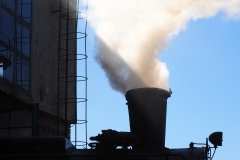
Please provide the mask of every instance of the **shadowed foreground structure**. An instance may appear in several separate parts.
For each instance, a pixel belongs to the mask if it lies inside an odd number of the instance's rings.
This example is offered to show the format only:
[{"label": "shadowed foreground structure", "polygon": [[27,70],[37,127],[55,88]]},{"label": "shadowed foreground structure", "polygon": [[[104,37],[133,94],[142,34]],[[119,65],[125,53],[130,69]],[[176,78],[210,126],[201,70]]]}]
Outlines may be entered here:
[{"label": "shadowed foreground structure", "polygon": [[[63,137],[39,137],[20,139],[9,138],[0,139],[0,143],[2,144],[0,152],[2,158],[13,158],[16,156],[24,158],[30,158],[35,157],[47,159],[52,159],[65,158],[71,160],[89,160],[106,159],[121,160],[123,159],[132,160],[206,160],[212,156],[210,150],[222,145],[222,132],[215,132],[210,136],[210,140],[214,145],[214,147],[210,147],[207,140],[205,144],[203,142],[200,147],[195,147],[198,144],[191,142],[187,148],[170,149],[165,146],[165,132],[167,99],[171,93],[165,90],[156,88],[139,88],[128,91],[126,94],[127,103],[129,108],[129,115],[131,132],[120,132],[113,130],[102,130],[102,133],[90,138],[93,142],[89,144],[90,149],[76,149],[68,140]],[[12,149],[13,143],[15,147]],[[27,146],[21,148],[22,145]]]}]

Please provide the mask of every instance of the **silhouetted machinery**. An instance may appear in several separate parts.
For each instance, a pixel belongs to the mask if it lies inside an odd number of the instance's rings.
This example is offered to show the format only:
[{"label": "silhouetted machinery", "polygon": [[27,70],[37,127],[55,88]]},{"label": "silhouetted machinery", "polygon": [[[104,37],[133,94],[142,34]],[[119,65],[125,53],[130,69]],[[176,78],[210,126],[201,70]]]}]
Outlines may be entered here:
[{"label": "silhouetted machinery", "polygon": [[[167,102],[167,98],[170,97],[171,93],[165,90],[154,88],[139,88],[137,89],[129,90],[126,94],[127,103],[129,111],[130,126],[131,132],[120,132],[113,130],[102,130],[102,134],[99,134],[90,138],[93,142],[89,143],[89,149],[76,149],[68,140],[63,137],[43,137],[21,138],[1,138],[0,141],[1,145],[0,154],[1,154],[0,159],[4,159],[8,160],[13,159],[34,159],[53,160],[57,159],[76,160],[205,160],[212,159],[213,156],[217,147],[222,145],[222,132],[214,132],[206,139],[206,143],[190,143],[188,148],[169,149],[165,147],[166,110]],[[213,147],[208,144],[208,140],[212,143]],[[215,149],[213,154],[210,150]],[[202,145],[199,147],[195,147],[198,145]]]},{"label": "silhouetted machinery", "polygon": [[120,147],[125,150],[129,148],[127,147],[133,146],[137,144],[138,144],[138,136],[129,132],[119,132],[114,130],[108,129],[110,130],[102,130],[102,134],[100,134],[94,137],[90,137],[90,140],[96,141],[98,142],[93,142],[88,145],[93,149],[99,149],[97,150],[103,149],[114,150]]}]

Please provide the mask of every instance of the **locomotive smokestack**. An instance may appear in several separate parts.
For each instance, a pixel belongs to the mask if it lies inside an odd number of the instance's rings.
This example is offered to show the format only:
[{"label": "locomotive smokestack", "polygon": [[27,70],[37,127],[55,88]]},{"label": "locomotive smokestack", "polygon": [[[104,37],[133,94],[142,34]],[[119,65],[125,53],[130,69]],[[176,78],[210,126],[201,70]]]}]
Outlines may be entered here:
[{"label": "locomotive smokestack", "polygon": [[133,149],[142,150],[156,150],[161,149],[165,147],[165,138],[166,118],[166,114],[167,98],[171,96],[171,92],[162,89],[156,88],[136,88],[138,89],[133,89],[126,92],[126,98],[128,106],[131,133],[138,135],[139,139],[139,143],[137,146],[133,146]]}]

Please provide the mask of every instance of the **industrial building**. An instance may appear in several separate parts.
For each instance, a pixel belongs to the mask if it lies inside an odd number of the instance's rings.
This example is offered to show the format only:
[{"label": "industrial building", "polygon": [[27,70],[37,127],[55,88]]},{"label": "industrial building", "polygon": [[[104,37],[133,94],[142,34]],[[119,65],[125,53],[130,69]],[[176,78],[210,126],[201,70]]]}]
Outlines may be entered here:
[{"label": "industrial building", "polygon": [[70,139],[70,124],[77,124],[76,109],[77,96],[76,93],[76,83],[77,75],[76,71],[77,55],[77,32],[78,10],[78,0],[72,0],[67,1],[57,0],[1,0],[0,3],[0,137],[14,137],[43,136],[64,136]]}]

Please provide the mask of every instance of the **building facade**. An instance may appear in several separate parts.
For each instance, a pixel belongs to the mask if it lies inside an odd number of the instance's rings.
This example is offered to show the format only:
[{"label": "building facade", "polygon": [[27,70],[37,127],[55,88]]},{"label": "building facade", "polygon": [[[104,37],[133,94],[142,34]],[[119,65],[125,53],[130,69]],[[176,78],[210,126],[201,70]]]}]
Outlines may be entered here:
[{"label": "building facade", "polygon": [[76,111],[76,103],[77,99],[76,91],[77,39],[77,17],[78,4],[77,0],[10,0],[0,0],[0,137],[12,137],[16,136],[20,137],[33,136],[46,136],[61,135],[70,138],[70,125],[75,124],[77,120]]}]

